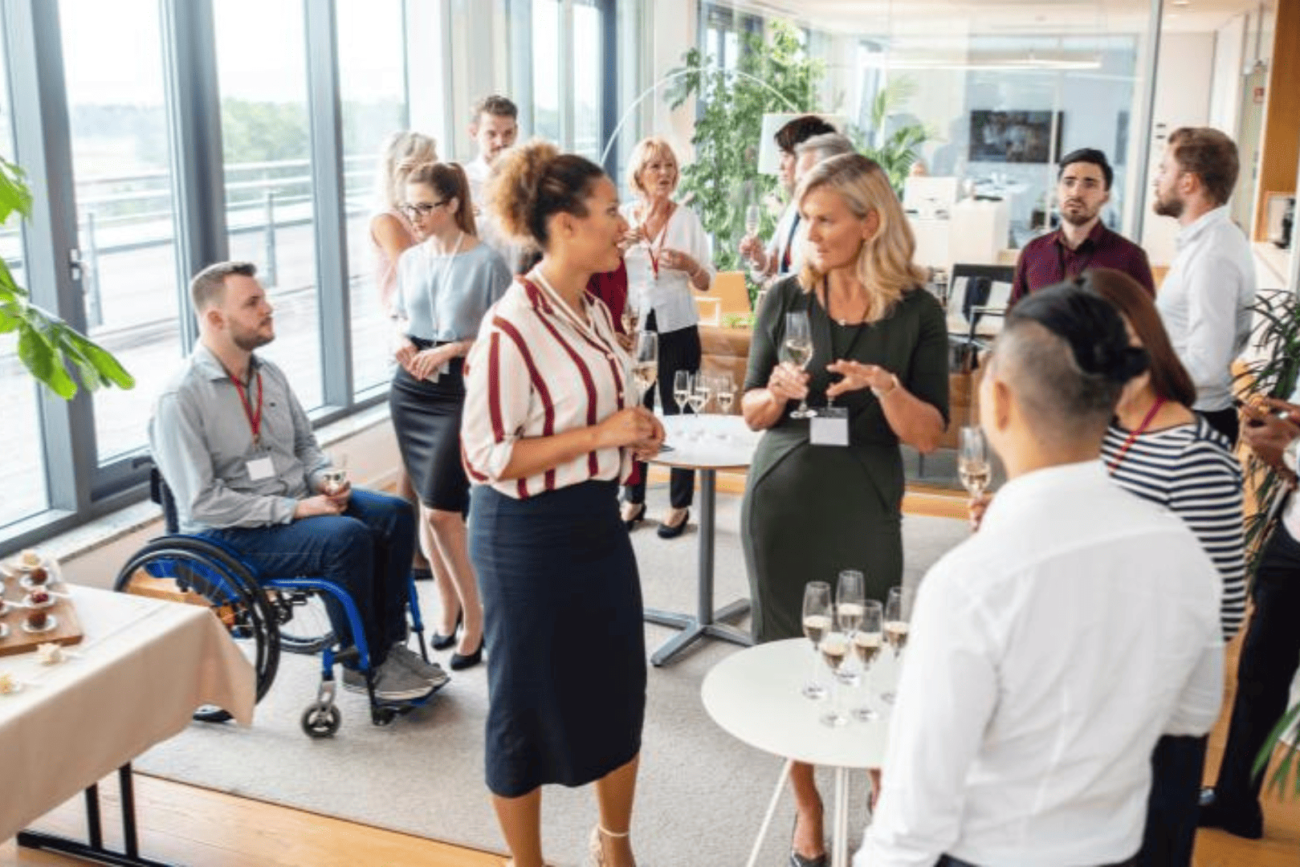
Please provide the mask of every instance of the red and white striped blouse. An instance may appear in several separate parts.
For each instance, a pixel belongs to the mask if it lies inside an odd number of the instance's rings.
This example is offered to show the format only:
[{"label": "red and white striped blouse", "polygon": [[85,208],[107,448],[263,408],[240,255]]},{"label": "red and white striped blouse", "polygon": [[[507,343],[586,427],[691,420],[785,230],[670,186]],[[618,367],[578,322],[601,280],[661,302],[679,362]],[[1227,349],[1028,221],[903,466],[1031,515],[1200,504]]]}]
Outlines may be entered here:
[{"label": "red and white striped blouse", "polygon": [[596,424],[634,402],[629,359],[617,342],[612,317],[604,304],[590,295],[584,296],[586,320],[571,309],[537,271],[519,278],[485,316],[477,339],[466,361],[466,397],[462,425],[462,456],[471,484],[489,484],[505,495],[520,499],[594,479],[626,481],[633,468],[630,450],[611,447],[591,452],[537,475],[514,480],[499,479],[510,460],[517,439],[552,435]]}]

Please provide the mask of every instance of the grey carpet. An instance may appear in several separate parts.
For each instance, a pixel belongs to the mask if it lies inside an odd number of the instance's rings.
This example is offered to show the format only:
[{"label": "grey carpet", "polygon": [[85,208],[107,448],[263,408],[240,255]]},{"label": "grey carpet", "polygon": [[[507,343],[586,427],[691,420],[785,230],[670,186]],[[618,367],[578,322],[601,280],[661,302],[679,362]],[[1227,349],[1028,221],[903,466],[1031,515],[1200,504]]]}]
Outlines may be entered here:
[{"label": "grey carpet", "polygon": [[[253,728],[198,724],[140,757],[135,766],[142,772],[355,821],[483,849],[500,851],[504,848],[482,780],[482,732],[486,709],[486,678],[482,667],[453,675],[453,682],[431,703],[384,729],[370,725],[365,697],[342,692],[343,727],[333,739],[312,741],[301,732],[298,718],[315,693],[319,670],[315,659],[286,655],[272,690],[258,706]],[[702,707],[698,692],[706,671],[737,648],[709,640],[666,668],[650,670],[648,706],[633,833],[639,860],[654,867],[742,865],[746,859],[780,769],[781,760],[739,743],[714,724]],[[691,531],[673,542],[658,539],[650,521],[633,533],[647,606],[688,611],[695,597],[697,537],[693,512]],[[543,796],[544,840],[549,864],[577,865],[596,814],[592,791],[548,787]],[[739,497],[718,497],[716,600],[719,606],[748,593],[738,533]],[[968,534],[963,521],[909,516],[903,521],[908,581],[916,581],[930,564]],[[785,863],[793,811],[787,793],[765,846],[763,865]],[[865,775],[855,775],[851,825],[856,839],[864,820]],[[652,650],[673,635],[672,630],[646,625],[647,646]],[[433,587],[420,584],[426,619],[433,623]],[[664,507],[665,488],[650,489],[651,516]],[[591,683],[591,713],[600,713],[603,684]],[[828,774],[821,787],[829,811],[833,791]]]}]

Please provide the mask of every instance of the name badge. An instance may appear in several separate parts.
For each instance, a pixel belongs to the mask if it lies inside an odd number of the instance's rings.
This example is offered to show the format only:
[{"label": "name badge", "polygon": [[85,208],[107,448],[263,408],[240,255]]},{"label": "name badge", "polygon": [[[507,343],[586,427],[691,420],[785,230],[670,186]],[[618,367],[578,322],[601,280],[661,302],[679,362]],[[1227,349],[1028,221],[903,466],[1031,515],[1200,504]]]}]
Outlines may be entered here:
[{"label": "name badge", "polygon": [[842,407],[826,407],[817,409],[817,415],[810,420],[810,444],[820,446],[849,446],[849,414],[847,409]]},{"label": "name badge", "polygon": [[266,456],[259,458],[247,461],[246,466],[250,479],[256,481],[271,478],[275,475],[273,462],[270,456]]}]

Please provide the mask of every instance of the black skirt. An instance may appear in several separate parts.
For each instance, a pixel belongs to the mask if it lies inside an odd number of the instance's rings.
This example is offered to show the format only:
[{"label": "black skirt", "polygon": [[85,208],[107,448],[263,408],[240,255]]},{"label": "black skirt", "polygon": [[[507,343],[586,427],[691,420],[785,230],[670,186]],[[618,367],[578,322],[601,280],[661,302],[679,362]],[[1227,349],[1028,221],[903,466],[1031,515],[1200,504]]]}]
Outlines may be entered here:
[{"label": "black skirt", "polygon": [[551,782],[576,787],[599,779],[633,759],[640,751],[646,688],[646,663],[639,577],[629,537],[619,520],[616,483],[592,481],[518,501],[484,485],[473,488],[470,522],[470,554],[484,599],[489,693],[485,759],[487,788],[500,797],[518,797]]},{"label": "black skirt", "polygon": [[456,358],[436,380],[416,380],[403,368],[398,368],[390,388],[390,412],[399,448],[407,473],[422,504],[429,508],[457,512],[467,511],[469,499],[469,483],[461,461],[460,448],[460,429],[465,397],[462,359]]}]

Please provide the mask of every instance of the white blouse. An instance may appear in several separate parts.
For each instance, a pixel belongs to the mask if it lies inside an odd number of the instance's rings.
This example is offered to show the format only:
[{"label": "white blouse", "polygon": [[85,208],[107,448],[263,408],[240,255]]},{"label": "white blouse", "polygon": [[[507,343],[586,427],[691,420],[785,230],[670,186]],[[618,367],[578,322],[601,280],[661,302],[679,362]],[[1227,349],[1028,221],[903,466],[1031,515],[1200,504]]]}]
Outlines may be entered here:
[{"label": "white blouse", "polygon": [[[694,300],[695,290],[686,271],[665,268],[657,264],[663,249],[674,249],[690,255],[709,275],[710,285],[716,273],[712,261],[708,238],[698,217],[688,208],[679,204],[673,210],[659,236],[649,242],[635,245],[628,249],[624,256],[628,274],[630,299],[635,299],[643,318],[653,309],[658,333],[667,333],[696,325],[699,319]],[[627,203],[620,208],[624,217],[631,223],[636,203]]]},{"label": "white blouse", "polygon": [[531,477],[508,480],[500,479],[519,439],[553,435],[597,424],[617,411],[635,404],[629,358],[617,343],[612,318],[603,302],[584,294],[585,317],[577,315],[536,270],[518,279],[487,313],[466,363],[466,399],[461,430],[464,465],[472,484],[488,484],[506,496],[521,499],[594,479],[626,481],[633,469],[631,450],[613,447],[593,451]]}]

